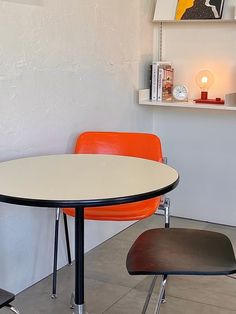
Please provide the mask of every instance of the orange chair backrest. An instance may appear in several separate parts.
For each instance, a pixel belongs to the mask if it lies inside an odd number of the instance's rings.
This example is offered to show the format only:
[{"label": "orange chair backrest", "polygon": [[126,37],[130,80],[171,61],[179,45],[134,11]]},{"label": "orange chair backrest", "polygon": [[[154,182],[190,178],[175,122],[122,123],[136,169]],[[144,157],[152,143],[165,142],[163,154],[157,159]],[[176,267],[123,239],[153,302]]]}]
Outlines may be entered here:
[{"label": "orange chair backrest", "polygon": [[162,154],[161,143],[159,137],[153,134],[145,133],[139,133],[117,132],[85,132],[78,136],[75,148],[75,153],[82,154],[107,154],[129,156],[136,157],[162,162]]},{"label": "orange chair backrest", "polygon": [[[129,156],[143,158],[155,161],[162,162],[162,152],[160,139],[156,135],[144,133],[113,132],[112,132],[84,132],[77,138],[75,149],[75,153],[80,154],[107,154]],[[160,197],[156,197],[151,199],[132,203],[128,203],[117,205],[94,207],[85,208],[85,218],[93,220],[107,220],[114,221],[139,220],[150,216],[156,211],[160,203]],[[63,212],[71,216],[75,216],[75,208],[64,208]]]}]

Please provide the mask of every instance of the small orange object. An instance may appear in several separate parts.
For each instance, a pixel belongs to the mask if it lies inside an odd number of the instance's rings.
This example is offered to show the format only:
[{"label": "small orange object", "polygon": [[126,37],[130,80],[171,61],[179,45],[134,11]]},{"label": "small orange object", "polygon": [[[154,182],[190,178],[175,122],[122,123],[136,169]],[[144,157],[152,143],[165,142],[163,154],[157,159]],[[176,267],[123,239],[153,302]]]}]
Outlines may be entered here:
[{"label": "small orange object", "polygon": [[202,99],[197,99],[193,100],[195,101],[195,103],[209,104],[224,105],[224,100],[220,98],[210,99],[204,99],[200,98]]}]

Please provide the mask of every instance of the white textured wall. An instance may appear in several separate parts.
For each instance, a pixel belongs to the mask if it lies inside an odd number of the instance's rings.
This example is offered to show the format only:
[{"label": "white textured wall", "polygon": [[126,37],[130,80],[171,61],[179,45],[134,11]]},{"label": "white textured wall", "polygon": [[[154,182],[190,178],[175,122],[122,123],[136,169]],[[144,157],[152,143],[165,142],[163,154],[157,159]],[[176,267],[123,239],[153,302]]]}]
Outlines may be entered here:
[{"label": "white textured wall", "polygon": [[[152,36],[150,18],[153,13],[153,1],[129,0],[1,0],[0,7],[0,161],[26,156],[57,153],[71,152],[76,135],[81,131],[90,129],[107,130],[150,131],[152,127],[152,113],[137,105],[136,91],[139,86],[140,60],[140,51],[149,51],[142,66],[151,60],[152,41],[148,38]],[[0,277],[1,287],[18,292],[47,275],[51,272],[53,241],[54,210],[15,206],[0,203]],[[127,223],[110,223],[86,222],[86,251],[123,228]],[[61,235],[59,265],[66,263],[64,242]],[[140,42],[140,30],[149,29],[149,36]],[[70,220],[71,236],[73,233],[73,220]]]},{"label": "white textured wall", "polygon": [[236,123],[235,125],[236,116],[235,112],[224,112],[213,110],[208,110],[176,108],[162,108],[155,111],[155,119],[156,125],[155,130],[161,137],[163,141],[165,151],[168,156],[169,164],[175,167],[178,171],[180,175],[180,181],[179,185],[170,195],[172,201],[171,208],[171,213],[176,216],[184,217],[236,226],[235,184],[236,170],[235,162],[236,150],[235,145]]},{"label": "white textured wall", "polygon": [[[225,112],[212,110],[176,108],[154,108],[154,131],[160,135],[163,141],[164,150],[169,157],[169,163],[175,167],[180,172],[180,183],[177,189],[171,193],[172,203],[171,212],[175,215],[236,226],[235,180],[236,174],[235,158],[236,154],[235,140],[236,128],[236,113],[232,111]],[[188,86],[190,99],[198,98],[201,93],[195,82],[195,75],[202,69],[208,69],[215,75],[215,81],[209,92],[209,98],[222,97],[227,93],[236,92],[235,78],[236,74],[236,61],[235,57],[236,43],[236,30],[235,23],[225,23],[219,22],[171,23],[163,25],[163,60],[171,61],[175,70],[175,84],[184,84]],[[158,27],[154,24],[155,35],[158,35]],[[226,2],[226,12],[229,4],[236,1]],[[156,45],[154,51],[158,50]]]}]

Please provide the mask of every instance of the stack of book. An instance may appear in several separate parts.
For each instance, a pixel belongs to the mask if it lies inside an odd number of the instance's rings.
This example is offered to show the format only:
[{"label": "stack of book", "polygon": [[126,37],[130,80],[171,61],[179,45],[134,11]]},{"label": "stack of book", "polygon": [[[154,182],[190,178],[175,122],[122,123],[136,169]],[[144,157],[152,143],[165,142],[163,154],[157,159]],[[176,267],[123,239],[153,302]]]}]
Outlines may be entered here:
[{"label": "stack of book", "polygon": [[174,71],[172,67],[170,62],[153,61],[151,66],[150,85],[150,99],[154,101],[172,101],[173,78]]}]

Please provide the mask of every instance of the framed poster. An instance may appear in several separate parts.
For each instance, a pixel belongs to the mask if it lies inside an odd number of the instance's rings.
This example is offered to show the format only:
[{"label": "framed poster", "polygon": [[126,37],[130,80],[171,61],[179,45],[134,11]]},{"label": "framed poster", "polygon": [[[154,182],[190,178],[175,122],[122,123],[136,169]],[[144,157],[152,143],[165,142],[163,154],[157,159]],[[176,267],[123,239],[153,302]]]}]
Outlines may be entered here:
[{"label": "framed poster", "polygon": [[156,3],[154,16],[153,21],[168,21],[175,20],[175,14],[176,10],[177,0],[157,0]]},{"label": "framed poster", "polygon": [[220,19],[222,16],[223,8],[224,4],[224,0],[178,0],[176,11],[175,19],[178,20],[184,20],[205,19]]}]

